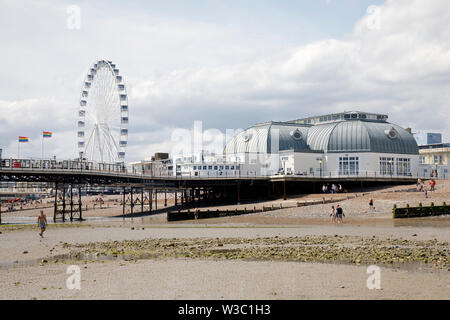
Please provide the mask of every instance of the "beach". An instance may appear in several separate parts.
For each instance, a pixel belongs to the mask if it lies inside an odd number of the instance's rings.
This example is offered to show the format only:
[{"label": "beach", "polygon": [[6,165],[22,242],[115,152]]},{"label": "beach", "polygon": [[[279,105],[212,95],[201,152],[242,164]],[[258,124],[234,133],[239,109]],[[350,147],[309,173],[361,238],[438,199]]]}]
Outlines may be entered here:
[{"label": "beach", "polygon": [[[327,194],[304,195],[260,203],[242,204],[238,206],[282,205],[282,209],[236,216],[167,223],[164,212],[151,215],[124,217],[117,212],[104,209],[96,217],[93,210],[86,221],[50,224],[42,239],[35,224],[9,224],[0,226],[0,282],[3,288],[0,299],[450,299],[450,218],[446,216],[406,219],[392,219],[392,206],[432,202],[439,203],[448,199],[450,188],[448,182],[438,181],[438,189],[425,200],[423,194],[409,191],[414,186],[398,186],[375,190],[352,197]],[[70,290],[66,285],[69,265],[78,266],[81,272],[81,289]],[[381,289],[369,289],[367,267],[373,265],[380,267]],[[336,204],[342,205],[346,216],[343,224],[336,225],[330,222],[329,207]],[[299,201],[341,196],[342,200],[334,204],[321,204],[301,207],[293,206]],[[32,219],[31,211],[27,210],[15,216]],[[370,213],[368,206],[369,199],[374,199],[376,210]],[[13,213],[8,213],[2,217],[7,221]],[[236,204],[217,208],[237,208]]]}]

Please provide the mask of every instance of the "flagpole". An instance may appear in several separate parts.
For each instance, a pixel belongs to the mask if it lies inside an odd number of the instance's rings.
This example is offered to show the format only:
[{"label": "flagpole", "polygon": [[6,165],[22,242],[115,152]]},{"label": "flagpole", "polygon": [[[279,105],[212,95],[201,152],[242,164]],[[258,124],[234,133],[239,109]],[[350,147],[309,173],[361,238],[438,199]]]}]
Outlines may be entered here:
[{"label": "flagpole", "polygon": [[20,159],[20,139],[18,139],[18,153],[17,158]]},{"label": "flagpole", "polygon": [[42,133],[42,149],[41,164],[41,168],[43,168],[44,156],[44,138]]}]

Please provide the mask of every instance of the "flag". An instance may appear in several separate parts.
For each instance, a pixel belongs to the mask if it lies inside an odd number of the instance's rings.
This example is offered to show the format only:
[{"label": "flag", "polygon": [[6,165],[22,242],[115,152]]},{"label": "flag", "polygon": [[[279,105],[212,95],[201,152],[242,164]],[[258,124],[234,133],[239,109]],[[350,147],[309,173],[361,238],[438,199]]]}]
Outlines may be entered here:
[{"label": "flag", "polygon": [[29,138],[28,140],[28,137],[25,137],[19,136],[19,142],[28,142]]},{"label": "flag", "polygon": [[44,131],[43,134],[44,139],[45,138],[49,138],[52,137],[52,132],[50,132]]}]

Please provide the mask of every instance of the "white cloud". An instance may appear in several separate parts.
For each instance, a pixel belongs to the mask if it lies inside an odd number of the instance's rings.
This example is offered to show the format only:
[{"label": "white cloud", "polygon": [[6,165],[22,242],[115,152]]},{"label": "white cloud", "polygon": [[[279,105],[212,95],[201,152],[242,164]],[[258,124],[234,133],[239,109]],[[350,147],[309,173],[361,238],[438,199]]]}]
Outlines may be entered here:
[{"label": "white cloud", "polygon": [[[442,131],[450,141],[449,109],[450,93],[450,3],[445,0],[421,1],[395,0],[371,9],[355,25],[353,32],[346,38],[320,40],[296,47],[277,49],[277,45],[263,39],[251,40],[234,25],[221,26],[203,22],[172,20],[137,12],[126,16],[116,12],[98,16],[99,6],[85,3],[81,4],[82,26],[80,31],[70,31],[65,28],[66,6],[49,2],[39,8],[29,6],[21,12],[15,2],[3,2],[2,6],[22,15],[7,14],[8,10],[2,10],[0,27],[7,25],[10,31],[5,38],[7,45],[0,53],[1,61],[15,61],[3,67],[0,82],[0,105],[1,145],[14,154],[16,135],[37,134],[51,125],[71,142],[51,150],[61,156],[76,153],[75,125],[79,91],[84,72],[92,61],[106,56],[116,62],[126,78],[129,91],[130,118],[129,161],[144,158],[157,151],[169,151],[173,144],[170,133],[177,128],[192,128],[194,120],[203,120],[204,129],[215,127],[220,129],[248,127],[256,122],[271,120],[287,120],[315,114],[354,109],[389,114],[391,121],[418,130]],[[42,20],[33,18],[36,11],[44,16]]]}]

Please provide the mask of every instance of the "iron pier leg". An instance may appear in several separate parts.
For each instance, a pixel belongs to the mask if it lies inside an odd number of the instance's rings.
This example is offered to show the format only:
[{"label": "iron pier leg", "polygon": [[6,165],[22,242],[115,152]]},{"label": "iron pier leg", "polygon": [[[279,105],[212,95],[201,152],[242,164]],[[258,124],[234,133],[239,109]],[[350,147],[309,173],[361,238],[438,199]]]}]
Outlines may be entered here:
[{"label": "iron pier leg", "polygon": [[240,202],[240,181],[238,181],[237,184],[237,203],[239,206]]},{"label": "iron pier leg", "polygon": [[158,191],[159,190],[155,189],[155,210],[157,210],[157,206],[158,202],[157,203],[158,199]]},{"label": "iron pier leg", "polygon": [[70,221],[73,221],[73,186],[71,183],[70,188]]},{"label": "iron pier leg", "polygon": [[182,191],[181,194],[181,204],[182,208],[184,208],[185,200],[184,194],[185,195],[184,191]]},{"label": "iron pier leg", "polygon": [[125,210],[126,194],[126,189],[127,188],[123,187],[123,217],[125,214]]},{"label": "iron pier leg", "polygon": [[287,196],[286,185],[286,181],[284,178],[283,182],[283,186],[284,190],[283,200],[287,200]]},{"label": "iron pier leg", "polygon": [[81,186],[78,187],[79,201],[79,221],[82,221],[82,201]]},{"label": "iron pier leg", "polygon": [[141,213],[144,213],[144,188],[142,188],[141,191]]},{"label": "iron pier leg", "polygon": [[165,190],[164,193],[164,207],[167,207],[167,190]]},{"label": "iron pier leg", "polygon": [[134,210],[133,206],[134,208],[133,195],[133,189],[132,187],[130,191],[131,203],[131,213],[132,215]]},{"label": "iron pier leg", "polygon": [[66,205],[66,197],[65,199],[66,193],[66,188],[64,183],[63,186],[63,206],[62,217],[62,221],[65,222]]},{"label": "iron pier leg", "polygon": [[56,220],[57,210],[57,193],[58,183],[55,183],[55,192],[54,207],[54,215],[53,219],[55,223]]},{"label": "iron pier leg", "polygon": [[149,201],[150,211],[152,211],[153,201],[153,190],[152,188],[149,192]]},{"label": "iron pier leg", "polygon": [[174,206],[177,206],[177,191],[175,191],[174,194]]}]

